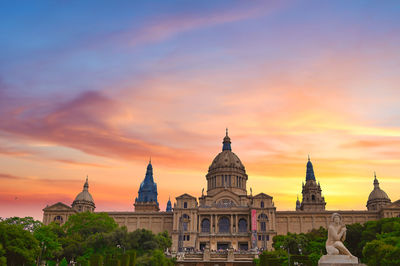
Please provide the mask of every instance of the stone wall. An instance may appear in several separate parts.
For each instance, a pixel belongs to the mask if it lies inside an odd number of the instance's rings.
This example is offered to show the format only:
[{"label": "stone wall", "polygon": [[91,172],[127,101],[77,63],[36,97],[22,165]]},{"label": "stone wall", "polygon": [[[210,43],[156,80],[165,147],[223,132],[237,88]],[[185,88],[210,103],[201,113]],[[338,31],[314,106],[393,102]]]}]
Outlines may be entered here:
[{"label": "stone wall", "polygon": [[305,233],[309,232],[313,229],[317,229],[322,226],[322,227],[327,228],[331,222],[331,218],[332,214],[336,212],[341,214],[344,224],[360,223],[364,223],[368,221],[374,220],[378,220],[380,216],[378,212],[364,211],[324,211],[320,212],[286,211],[276,211],[276,230],[278,235],[285,235],[289,232],[294,233]]},{"label": "stone wall", "polygon": [[173,223],[173,212],[142,212],[144,213],[136,212],[107,212],[108,215],[114,219],[119,226],[126,226],[129,232],[134,231],[137,229],[146,229],[151,231],[156,234],[167,230],[170,235],[172,233]]}]

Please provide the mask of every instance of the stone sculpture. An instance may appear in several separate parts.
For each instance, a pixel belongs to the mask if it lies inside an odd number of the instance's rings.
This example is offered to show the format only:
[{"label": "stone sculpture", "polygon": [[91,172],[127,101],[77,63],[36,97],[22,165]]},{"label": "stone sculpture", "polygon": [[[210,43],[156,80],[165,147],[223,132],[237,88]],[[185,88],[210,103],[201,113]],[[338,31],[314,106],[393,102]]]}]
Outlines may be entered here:
[{"label": "stone sculpture", "polygon": [[358,265],[358,258],[352,255],[348,249],[347,249],[343,243],[346,237],[346,227],[342,223],[342,219],[339,213],[332,213],[332,222],[328,228],[328,238],[326,242],[326,247],[327,255],[322,256],[319,261],[318,265]]}]

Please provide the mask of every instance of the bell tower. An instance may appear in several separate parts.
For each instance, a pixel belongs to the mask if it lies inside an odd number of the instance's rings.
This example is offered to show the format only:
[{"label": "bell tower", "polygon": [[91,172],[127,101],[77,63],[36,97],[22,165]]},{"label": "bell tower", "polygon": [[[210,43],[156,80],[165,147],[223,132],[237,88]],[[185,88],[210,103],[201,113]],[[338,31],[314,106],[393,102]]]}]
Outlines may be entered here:
[{"label": "bell tower", "polygon": [[306,176],[306,183],[302,185],[302,201],[299,210],[302,211],[324,211],[326,203],[324,198],[321,194],[322,190],[321,191],[320,183],[317,184],[312,164],[309,156],[308,158]]}]

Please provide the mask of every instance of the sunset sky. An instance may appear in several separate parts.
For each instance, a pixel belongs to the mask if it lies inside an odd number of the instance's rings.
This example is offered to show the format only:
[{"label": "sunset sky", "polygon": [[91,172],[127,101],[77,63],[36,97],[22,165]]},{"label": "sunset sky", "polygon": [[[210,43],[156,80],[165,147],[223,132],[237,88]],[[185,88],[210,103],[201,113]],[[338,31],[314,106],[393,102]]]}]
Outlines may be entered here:
[{"label": "sunset sky", "polygon": [[205,175],[212,160],[221,150],[226,126],[232,141],[232,149],[242,161],[249,177],[247,189],[273,196],[277,210],[294,210],[297,195],[301,196],[301,185],[305,178],[307,158],[309,153],[329,209],[365,209],[367,198],[373,187],[373,174],[376,170],[381,187],[393,201],[400,199],[400,7],[398,1],[134,1],[36,1],[1,3],[0,11],[0,217],[31,216],[41,220],[43,207],[60,201],[69,205],[82,189],[86,175],[89,175],[89,189],[96,203],[96,211],[133,211],[133,203],[151,155],[159,196],[160,208],[164,211],[169,195],[172,199],[184,193],[198,197],[206,183]]}]

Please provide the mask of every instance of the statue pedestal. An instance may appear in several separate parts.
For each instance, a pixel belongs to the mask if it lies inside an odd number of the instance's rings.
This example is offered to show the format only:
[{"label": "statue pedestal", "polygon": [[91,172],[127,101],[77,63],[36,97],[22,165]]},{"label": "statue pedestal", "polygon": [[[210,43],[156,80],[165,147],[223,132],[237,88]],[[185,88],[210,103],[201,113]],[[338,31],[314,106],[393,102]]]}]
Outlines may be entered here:
[{"label": "statue pedestal", "polygon": [[318,266],[345,266],[356,265],[360,265],[357,257],[350,257],[347,255],[323,255],[318,262]]}]

